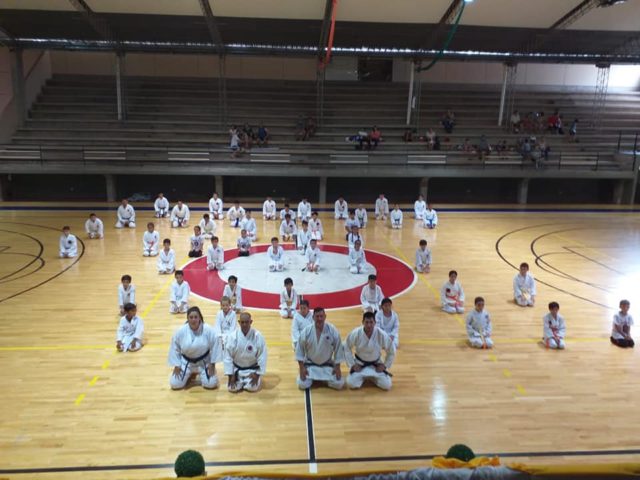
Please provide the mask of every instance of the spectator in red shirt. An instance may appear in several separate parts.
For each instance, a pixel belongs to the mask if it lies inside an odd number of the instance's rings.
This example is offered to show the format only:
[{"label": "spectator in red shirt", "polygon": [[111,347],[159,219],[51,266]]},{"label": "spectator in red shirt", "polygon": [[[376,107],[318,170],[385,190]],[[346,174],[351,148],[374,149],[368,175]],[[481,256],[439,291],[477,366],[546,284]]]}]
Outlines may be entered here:
[{"label": "spectator in red shirt", "polygon": [[370,134],[369,133],[369,137],[371,148],[375,149],[382,140],[380,130],[374,125]]}]

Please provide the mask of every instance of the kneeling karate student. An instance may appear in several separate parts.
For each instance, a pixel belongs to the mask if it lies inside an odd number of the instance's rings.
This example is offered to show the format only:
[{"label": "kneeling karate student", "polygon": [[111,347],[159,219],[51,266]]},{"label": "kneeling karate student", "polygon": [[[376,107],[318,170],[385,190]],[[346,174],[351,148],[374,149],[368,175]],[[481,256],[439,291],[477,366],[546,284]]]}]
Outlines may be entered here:
[{"label": "kneeling karate student", "polygon": [[514,299],[517,305],[533,307],[535,303],[536,289],[536,283],[533,275],[529,273],[529,265],[524,262],[520,264],[519,273],[515,276],[513,281]]},{"label": "kneeling karate student", "polygon": [[129,204],[127,199],[123,199],[120,205],[117,210],[117,217],[116,228],[135,228],[135,211],[132,205]]},{"label": "kneeling karate student", "polygon": [[349,269],[350,273],[355,274],[362,273],[366,271],[366,256],[364,251],[361,247],[362,243],[359,239],[354,242],[354,248],[349,251]]},{"label": "kneeling karate student", "polygon": [[160,252],[157,262],[158,274],[170,274],[174,272],[175,268],[175,251],[171,247],[171,242],[168,238],[163,240],[163,248]]},{"label": "kneeling karate student", "polygon": [[483,297],[476,297],[474,301],[475,308],[468,313],[466,320],[466,327],[470,345],[475,348],[485,349],[489,349],[493,347],[493,342],[491,338],[492,329],[490,317],[489,313],[484,308],[485,301]]},{"label": "kneeling karate student", "polygon": [[398,204],[395,204],[394,209],[391,211],[390,216],[390,223],[392,228],[395,229],[400,229],[402,228],[403,220],[403,213],[400,209]]},{"label": "kneeling karate student", "polygon": [[168,199],[164,197],[163,193],[159,193],[158,196],[154,202],[154,209],[156,218],[163,218],[169,216],[169,203]]},{"label": "kneeling karate student", "polygon": [[70,226],[64,226],[62,230],[63,234],[60,236],[59,247],[59,254],[60,258],[72,258],[77,256],[77,240],[76,236],[70,233]]},{"label": "kneeling karate student", "polygon": [[306,271],[318,273],[320,266],[321,250],[318,248],[316,239],[312,239],[310,242],[305,254],[307,263],[306,267]]},{"label": "kneeling karate student", "polygon": [[550,302],[548,305],[549,312],[543,318],[543,340],[546,347],[552,349],[565,349],[565,344],[566,324],[563,316],[559,314],[560,305],[556,302]]},{"label": "kneeling karate student", "polygon": [[170,313],[174,314],[179,313],[185,313],[189,308],[188,301],[190,293],[190,286],[188,282],[184,280],[184,275],[182,270],[177,270],[174,275],[175,279],[171,284],[170,299]]},{"label": "kneeling karate student", "polygon": [[137,316],[137,308],[135,304],[127,302],[124,306],[124,314],[120,320],[117,332],[116,347],[119,352],[134,352],[140,350],[143,346],[142,342],[144,331],[144,327],[143,320]]},{"label": "kneeling karate student", "polygon": [[266,372],[267,354],[266,342],[260,332],[251,327],[252,319],[248,311],[240,314],[239,323],[240,327],[226,337],[224,348],[224,374],[228,376],[228,392],[236,393],[245,390],[249,392],[257,392],[261,387],[262,379]]},{"label": "kneeling karate student", "polygon": [[218,270],[223,270],[224,266],[224,251],[223,247],[219,243],[219,239],[216,235],[211,238],[211,244],[208,248],[207,253],[207,271]]},{"label": "kneeling karate student", "polygon": [[[389,390],[392,384],[391,375],[388,371],[392,366],[395,356],[395,344],[384,331],[377,327],[374,314],[366,311],[363,315],[362,326],[355,329],[347,336],[343,345],[345,359],[350,371],[346,381],[349,388],[354,389],[361,388],[366,379],[373,382],[378,387],[384,390]],[[385,358],[383,362],[381,356],[382,350],[385,350]]]},{"label": "kneeling karate student", "polygon": [[204,239],[209,240],[215,235],[216,227],[215,222],[210,219],[210,215],[207,213],[205,213],[199,223]]},{"label": "kneeling karate student", "polygon": [[177,228],[187,227],[190,217],[190,210],[186,204],[179,200],[177,204],[173,208],[171,214],[171,219],[172,227]]},{"label": "kneeling karate student", "polygon": [[220,338],[216,335],[214,328],[204,323],[202,313],[198,307],[191,307],[187,312],[187,322],[177,329],[172,338],[169,352],[168,363],[173,369],[170,379],[170,387],[175,390],[185,388],[192,374],[199,374],[202,387],[209,389],[218,388],[218,380],[216,374],[215,363],[222,361],[222,348]]},{"label": "kneeling karate student", "polygon": [[88,220],[85,223],[85,230],[87,234],[90,239],[100,239],[104,237],[104,225],[102,221],[97,217],[95,213],[91,213]]},{"label": "kneeling karate student", "polygon": [[155,227],[154,223],[150,222],[147,225],[147,231],[143,235],[143,256],[147,257],[154,256],[158,256],[159,240],[159,233],[155,231]]},{"label": "kneeling karate student", "polygon": [[465,295],[462,286],[457,280],[458,273],[454,270],[449,271],[449,280],[443,284],[440,291],[442,310],[451,314],[464,312],[464,307]]},{"label": "kneeling karate student", "polygon": [[271,240],[271,246],[267,249],[268,264],[268,268],[271,273],[276,271],[280,272],[284,270],[284,249],[279,246],[279,242],[277,237],[273,237]]},{"label": "kneeling karate student", "polygon": [[314,323],[306,327],[300,334],[296,348],[296,358],[299,368],[299,375],[297,379],[297,385],[302,390],[310,388],[314,381],[326,382],[327,386],[334,389],[342,389],[344,382],[341,371],[340,363],[344,360],[341,340],[339,332],[336,327],[326,321],[326,314],[323,307],[315,307],[313,315]]}]

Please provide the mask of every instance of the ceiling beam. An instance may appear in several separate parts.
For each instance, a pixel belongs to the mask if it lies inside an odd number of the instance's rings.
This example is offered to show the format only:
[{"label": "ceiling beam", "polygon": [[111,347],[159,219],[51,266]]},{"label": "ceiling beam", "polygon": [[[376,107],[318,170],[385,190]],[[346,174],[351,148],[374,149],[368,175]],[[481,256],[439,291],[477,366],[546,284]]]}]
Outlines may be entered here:
[{"label": "ceiling beam", "polygon": [[325,53],[325,48],[327,45],[330,30],[331,26],[331,21],[333,13],[333,0],[325,0],[325,10],[322,23],[318,45],[317,55],[319,60],[323,60]]},{"label": "ceiling beam", "polygon": [[70,4],[79,12],[83,15],[86,20],[97,34],[104,40],[111,42],[115,50],[121,50],[119,41],[106,20],[100,15],[95,13],[84,0],[69,0]]},{"label": "ceiling beam", "polygon": [[213,13],[209,0],[199,0],[199,3],[204,16],[208,31],[212,41],[218,48],[220,55],[224,55],[225,51],[225,47],[216,18]]},{"label": "ceiling beam", "polygon": [[434,49],[443,36],[446,30],[446,27],[452,23],[457,16],[464,3],[464,0],[452,0],[451,3],[437,24],[436,24],[434,29],[427,39],[420,44],[419,49]]}]

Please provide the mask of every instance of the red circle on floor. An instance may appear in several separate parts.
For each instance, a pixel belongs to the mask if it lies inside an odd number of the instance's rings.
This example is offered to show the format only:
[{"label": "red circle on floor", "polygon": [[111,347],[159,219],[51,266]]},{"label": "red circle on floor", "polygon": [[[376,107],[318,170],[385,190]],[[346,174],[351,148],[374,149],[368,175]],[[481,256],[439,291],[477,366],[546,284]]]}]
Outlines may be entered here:
[{"label": "red circle on floor", "polygon": [[[392,298],[400,295],[413,287],[417,278],[412,268],[404,262],[396,258],[380,252],[365,249],[367,263],[372,265],[376,268],[377,282],[386,296]],[[222,295],[226,282],[220,275],[218,271],[207,271],[206,266],[206,255],[185,265],[183,269],[185,279],[189,282],[192,293],[201,297],[218,302]],[[366,277],[363,276],[363,283],[353,288],[328,293],[308,294],[297,292],[310,302],[311,309],[317,306],[321,306],[327,309],[339,309],[359,307],[362,288],[366,283]],[[279,294],[263,292],[249,289],[242,287],[242,295],[243,307],[273,310],[277,309],[279,304]],[[349,251],[346,246],[323,244],[318,246],[322,251],[348,255]],[[266,252],[270,244],[251,246],[251,254]],[[225,250],[225,261],[238,257],[238,248]],[[294,244],[283,244],[284,250],[295,250]],[[321,274],[327,274],[328,270],[324,270]]]}]

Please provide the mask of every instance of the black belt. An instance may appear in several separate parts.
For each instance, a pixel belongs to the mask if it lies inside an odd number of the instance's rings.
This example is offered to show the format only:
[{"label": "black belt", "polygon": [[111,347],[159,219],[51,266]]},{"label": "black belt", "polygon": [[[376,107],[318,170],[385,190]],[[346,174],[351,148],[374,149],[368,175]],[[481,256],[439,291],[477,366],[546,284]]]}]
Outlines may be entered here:
[{"label": "black belt", "polygon": [[258,364],[250,365],[252,366],[242,367],[238,365],[234,362],[233,364],[236,371],[234,373],[234,377],[237,382],[238,378],[238,372],[243,371],[251,370],[256,371],[260,368]]},{"label": "black belt", "polygon": [[[196,364],[202,361],[209,356],[211,350],[207,350],[203,355],[194,359],[182,354],[181,355],[187,362],[182,371],[181,381],[184,378],[189,364]],[[206,363],[204,367],[206,378],[209,379],[210,377],[208,373]]]},{"label": "black belt", "polygon": [[[360,363],[362,367],[375,366],[376,366],[383,363],[381,361],[380,363],[380,358],[374,361],[365,361],[358,356],[359,355],[355,354],[355,359]],[[389,372],[387,371],[386,366],[385,368],[382,372],[391,377],[394,376]],[[350,371],[350,373],[353,373],[353,366]]]},{"label": "black belt", "polygon": [[327,362],[320,364],[308,360],[304,362],[305,367],[306,366],[329,367],[335,368],[335,364],[330,360],[327,361]]}]

